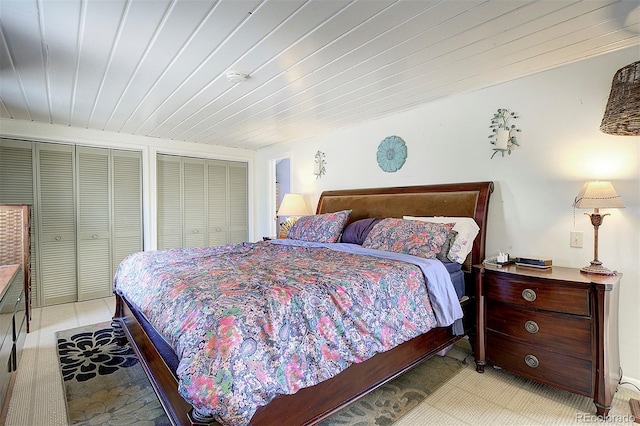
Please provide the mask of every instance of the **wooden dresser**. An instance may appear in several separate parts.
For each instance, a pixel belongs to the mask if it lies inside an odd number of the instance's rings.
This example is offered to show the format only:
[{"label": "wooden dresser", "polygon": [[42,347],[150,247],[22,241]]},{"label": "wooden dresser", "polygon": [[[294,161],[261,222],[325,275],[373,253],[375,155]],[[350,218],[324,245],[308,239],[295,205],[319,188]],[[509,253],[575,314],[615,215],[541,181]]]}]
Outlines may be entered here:
[{"label": "wooden dresser", "polygon": [[28,331],[31,315],[30,292],[31,288],[30,263],[30,205],[14,205],[0,204],[0,409],[0,424],[2,424],[7,401],[7,396],[10,392],[12,380],[18,367],[23,345]]},{"label": "wooden dresser", "polygon": [[584,274],[578,269],[555,266],[547,270],[511,265],[500,268],[491,266],[476,265],[477,323],[476,361],[478,372],[482,373],[486,363],[499,367],[526,378],[592,398],[598,415],[606,416],[611,408],[611,403],[619,381],[618,314],[618,289],[621,275],[605,276]]},{"label": "wooden dresser", "polygon": [[0,265],[0,407],[4,413],[12,377],[17,368],[18,360],[20,356],[26,335],[26,301],[24,293],[22,265]]},{"label": "wooden dresser", "polygon": [[24,281],[24,289],[26,300],[26,327],[28,333],[30,331],[31,305],[31,240],[30,236],[31,226],[31,206],[24,204],[0,204],[0,265],[5,265],[18,264],[22,266],[22,273]]}]

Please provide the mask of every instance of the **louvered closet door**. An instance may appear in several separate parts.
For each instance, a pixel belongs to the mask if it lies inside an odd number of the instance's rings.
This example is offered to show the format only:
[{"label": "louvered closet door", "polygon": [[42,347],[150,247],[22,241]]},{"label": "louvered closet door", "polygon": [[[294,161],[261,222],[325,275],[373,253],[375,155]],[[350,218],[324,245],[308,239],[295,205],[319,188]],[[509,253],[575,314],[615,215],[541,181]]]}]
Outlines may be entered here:
[{"label": "louvered closet door", "polygon": [[116,150],[112,150],[113,213],[112,232],[113,265],[112,270],[114,274],[121,261],[129,254],[143,250],[142,213],[142,184],[141,153]]},{"label": "louvered closet door", "polygon": [[23,204],[33,204],[33,174],[32,143],[28,142],[4,140],[0,139],[0,203]]},{"label": "louvered closet door", "polygon": [[228,225],[228,162],[224,161],[210,160],[207,162],[208,184],[208,225],[209,245],[219,245],[228,243],[228,234],[229,230]]},{"label": "louvered closet door", "polygon": [[[28,204],[34,207],[33,176],[33,143],[26,141],[17,141],[0,139],[0,203],[15,204]],[[31,226],[30,233],[31,256],[30,260],[31,266],[31,299],[34,306],[40,306],[37,290],[38,286],[36,277],[37,265],[35,251],[36,247],[35,226]],[[34,224],[34,216],[35,208],[31,207],[30,212],[30,223]]]},{"label": "louvered closet door", "polygon": [[247,163],[237,162],[228,162],[229,214],[229,243],[236,243],[248,241],[248,167]]},{"label": "louvered closet door", "polygon": [[78,173],[77,188],[78,192],[77,217],[78,279],[78,302],[108,296],[112,293],[112,276],[110,218],[110,194],[109,149],[77,147],[77,167]]},{"label": "louvered closet door", "polygon": [[161,249],[182,247],[182,191],[181,162],[180,157],[165,155],[157,155],[157,228],[158,248]]},{"label": "louvered closet door", "polygon": [[183,211],[184,219],[183,234],[184,236],[183,247],[203,247],[207,245],[206,220],[205,187],[205,159],[183,158],[184,194]]},{"label": "louvered closet door", "polygon": [[39,274],[41,294],[41,302],[43,306],[60,303],[77,301],[75,212],[74,191],[74,146],[47,144],[36,144],[36,155],[37,173],[39,184],[37,195],[37,203],[40,213],[38,219],[39,251]]}]

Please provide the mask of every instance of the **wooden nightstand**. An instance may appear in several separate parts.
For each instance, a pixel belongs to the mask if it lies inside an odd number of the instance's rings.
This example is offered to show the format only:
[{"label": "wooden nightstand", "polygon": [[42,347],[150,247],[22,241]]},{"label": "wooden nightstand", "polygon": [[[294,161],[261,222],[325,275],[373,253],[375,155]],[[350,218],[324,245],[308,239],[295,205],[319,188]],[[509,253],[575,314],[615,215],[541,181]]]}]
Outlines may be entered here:
[{"label": "wooden nightstand", "polygon": [[500,268],[476,264],[477,326],[476,357],[477,371],[482,373],[487,362],[523,377],[578,394],[593,398],[598,415],[606,416],[611,408],[611,403],[619,381],[618,314],[618,290],[621,274],[614,276],[588,275],[578,269],[555,266],[546,270],[511,265]]}]

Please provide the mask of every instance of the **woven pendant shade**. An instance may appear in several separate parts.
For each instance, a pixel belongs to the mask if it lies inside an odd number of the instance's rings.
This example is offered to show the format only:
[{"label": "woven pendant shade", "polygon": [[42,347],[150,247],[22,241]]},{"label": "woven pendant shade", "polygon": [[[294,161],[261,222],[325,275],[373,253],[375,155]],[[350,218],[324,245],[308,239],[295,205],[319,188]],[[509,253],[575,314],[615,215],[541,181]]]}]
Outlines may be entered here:
[{"label": "woven pendant shade", "polygon": [[640,60],[624,67],[617,71],[613,78],[611,91],[600,128],[602,132],[614,135],[627,135],[636,136],[640,135]]}]

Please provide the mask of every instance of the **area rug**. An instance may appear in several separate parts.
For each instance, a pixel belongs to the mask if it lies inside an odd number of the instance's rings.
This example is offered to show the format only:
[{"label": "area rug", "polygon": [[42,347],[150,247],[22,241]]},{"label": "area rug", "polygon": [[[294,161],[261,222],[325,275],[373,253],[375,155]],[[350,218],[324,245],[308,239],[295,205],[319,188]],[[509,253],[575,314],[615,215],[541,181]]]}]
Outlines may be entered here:
[{"label": "area rug", "polygon": [[[131,348],[127,345],[121,347],[116,344],[110,324],[107,322],[70,330],[61,331],[56,334],[59,359],[67,405],[69,425],[114,425],[133,424],[137,426],[166,425],[170,424],[152,388]],[[343,409],[322,422],[323,426],[391,425],[425,399],[430,394],[462,369],[463,363],[454,358],[435,356],[425,362]]]}]

